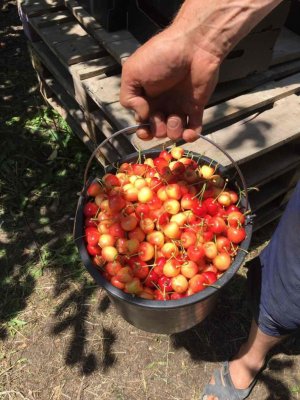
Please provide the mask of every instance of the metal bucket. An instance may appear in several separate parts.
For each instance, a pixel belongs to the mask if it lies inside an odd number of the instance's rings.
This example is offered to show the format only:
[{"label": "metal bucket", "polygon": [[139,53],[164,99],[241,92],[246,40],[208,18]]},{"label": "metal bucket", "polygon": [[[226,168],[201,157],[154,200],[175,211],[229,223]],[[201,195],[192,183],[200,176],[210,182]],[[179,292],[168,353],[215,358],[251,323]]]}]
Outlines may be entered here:
[{"label": "metal bucket", "polygon": [[[115,133],[103,142],[99,146],[93,153],[87,165],[84,176],[84,186],[78,202],[75,220],[74,231],[74,239],[79,251],[82,260],[87,270],[99,285],[104,288],[108,296],[122,317],[131,324],[140,329],[150,332],[165,334],[177,333],[189,329],[204,320],[214,307],[219,292],[232,278],[240,267],[244,259],[251,240],[252,230],[252,217],[249,212],[246,216],[245,228],[246,232],[246,237],[244,241],[240,243],[238,252],[233,262],[228,270],[223,274],[214,287],[210,286],[204,290],[190,296],[177,300],[160,301],[143,299],[127,294],[113,286],[104,278],[99,270],[94,266],[90,257],[86,249],[84,238],[84,225],[83,208],[87,198],[86,189],[93,180],[93,178],[87,179],[88,170],[95,155],[100,148],[112,138],[121,134],[127,134],[132,133],[139,127],[138,125],[123,129]],[[241,205],[244,211],[250,210],[246,185],[242,174],[239,168],[231,156],[208,138],[202,136],[200,137],[214,145],[228,157],[236,169],[241,181],[243,188],[243,196],[241,200]],[[120,160],[120,163],[125,162],[134,162],[138,159],[139,153],[134,153]],[[150,157],[155,157],[159,154],[160,150],[151,150],[143,153]],[[229,168],[219,166],[217,170],[223,173]],[[115,170],[115,166],[108,166],[106,172],[111,172]],[[215,162],[207,158],[202,158],[208,163]]]}]

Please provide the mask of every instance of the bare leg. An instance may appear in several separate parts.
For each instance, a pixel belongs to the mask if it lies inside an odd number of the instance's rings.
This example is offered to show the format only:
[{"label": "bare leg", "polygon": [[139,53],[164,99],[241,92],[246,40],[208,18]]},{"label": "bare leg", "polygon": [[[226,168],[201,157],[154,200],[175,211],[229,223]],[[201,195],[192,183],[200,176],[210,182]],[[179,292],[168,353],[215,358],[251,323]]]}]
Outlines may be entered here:
[{"label": "bare leg", "polygon": [[[238,353],[230,363],[229,365],[230,375],[234,386],[238,389],[247,389],[253,380],[254,380],[257,373],[263,365],[267,354],[273,347],[281,342],[286,336],[275,337],[267,335],[260,330],[253,319],[250,332],[247,342],[242,345]],[[212,395],[205,398],[205,395],[203,400],[218,400],[218,398]],[[214,378],[212,378],[210,383],[214,384]]]}]

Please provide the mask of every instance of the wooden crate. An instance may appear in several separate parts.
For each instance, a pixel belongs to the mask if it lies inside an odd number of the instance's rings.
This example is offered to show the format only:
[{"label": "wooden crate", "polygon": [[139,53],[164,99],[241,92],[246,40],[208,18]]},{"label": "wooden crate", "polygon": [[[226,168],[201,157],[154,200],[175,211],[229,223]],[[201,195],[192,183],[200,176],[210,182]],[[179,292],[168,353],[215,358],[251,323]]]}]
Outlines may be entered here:
[{"label": "wooden crate", "polygon": [[[258,186],[259,192],[250,192],[250,199],[257,217],[256,229],[260,228],[275,216],[280,214],[299,176],[300,164],[300,151],[299,147],[300,129],[299,119],[300,111],[300,55],[299,47],[300,39],[289,32],[284,32],[281,41],[285,44],[274,49],[273,65],[268,71],[231,83],[223,83],[218,86],[204,114],[204,133],[227,151],[238,162],[244,173],[249,186]],[[37,4],[33,2],[33,12],[29,3],[22,11],[35,35],[34,40],[29,43],[34,67],[37,71],[43,96],[70,124],[72,128],[91,150],[105,138],[110,137],[115,130],[135,123],[132,112],[124,109],[119,102],[120,80],[120,65],[137,46],[128,31],[119,31],[109,35],[75,0],[65,0],[62,6],[61,1],[43,0],[52,6],[37,10]],[[102,163],[112,162],[129,154],[137,149],[144,150],[169,145],[168,140],[141,141],[134,135],[118,137],[105,147],[99,157]],[[200,139],[191,144],[182,144],[186,150],[192,150],[210,157],[225,165],[229,165],[230,161],[210,145]],[[277,212],[269,212],[272,206]]]}]

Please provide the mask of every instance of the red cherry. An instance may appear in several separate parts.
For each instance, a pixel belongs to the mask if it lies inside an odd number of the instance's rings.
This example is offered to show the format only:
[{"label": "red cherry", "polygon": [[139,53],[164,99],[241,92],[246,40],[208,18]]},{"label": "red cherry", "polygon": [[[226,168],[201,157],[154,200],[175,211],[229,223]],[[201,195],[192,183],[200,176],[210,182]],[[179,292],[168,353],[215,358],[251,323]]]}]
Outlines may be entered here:
[{"label": "red cherry", "polygon": [[159,277],[163,275],[163,268],[167,260],[165,257],[158,257],[156,261],[156,265],[155,265],[153,270]]},{"label": "red cherry", "polygon": [[133,173],[136,175],[141,176],[145,175],[149,167],[147,164],[134,164],[132,165]]},{"label": "red cherry", "polygon": [[148,205],[149,204],[138,204],[136,208],[135,212],[138,218],[144,218],[148,216],[150,209]]},{"label": "red cherry", "polygon": [[196,293],[205,289],[208,282],[207,278],[201,274],[197,274],[189,280],[189,288],[194,292],[192,293]]},{"label": "red cherry", "polygon": [[146,262],[139,260],[137,260],[133,263],[132,268],[135,278],[136,276],[142,280],[146,279],[149,273],[149,268]]},{"label": "red cherry", "polygon": [[205,205],[207,209],[208,214],[212,216],[216,215],[219,209],[219,205],[218,204],[215,200],[214,198],[209,197],[203,202]]},{"label": "red cherry", "polygon": [[197,262],[204,258],[205,254],[203,247],[201,244],[196,244],[198,245],[193,245],[188,248],[187,251],[188,256],[191,261]]},{"label": "red cherry", "polygon": [[111,212],[115,213],[125,208],[126,204],[126,202],[124,198],[119,194],[115,194],[113,195],[108,197],[109,207],[109,208],[111,211]]},{"label": "red cherry", "polygon": [[170,298],[170,297],[168,293],[164,293],[159,290],[156,290],[154,291],[155,299],[161,301],[169,300]]},{"label": "red cherry", "polygon": [[91,218],[86,218],[85,221],[84,226],[87,227],[97,227],[97,221],[95,219]]},{"label": "red cherry", "polygon": [[151,180],[149,184],[149,187],[155,192],[156,192],[163,186],[163,182],[158,178],[157,177],[153,177],[152,179],[151,177]]},{"label": "red cherry", "polygon": [[90,229],[85,231],[86,233],[86,239],[88,244],[92,246],[93,246],[97,245],[100,237],[100,232],[96,229],[98,228],[90,228]]},{"label": "red cherry", "polygon": [[153,160],[154,164],[158,171],[159,172],[160,172],[164,169],[162,168],[168,167],[169,162],[163,158],[162,157],[158,157]]},{"label": "red cherry", "polygon": [[201,202],[197,199],[195,199],[193,203],[192,210],[196,216],[200,217],[204,217],[207,213],[207,208],[204,203]]},{"label": "red cherry", "polygon": [[184,164],[183,164],[179,161],[175,162],[175,163],[172,168],[172,173],[176,176],[180,176],[185,173],[185,168]]},{"label": "red cherry", "polygon": [[107,174],[103,176],[105,177],[102,178],[104,183],[107,188],[112,188],[116,186],[117,187],[121,186],[121,182],[120,181],[116,176],[110,173]]},{"label": "red cherry", "polygon": [[108,233],[115,237],[120,238],[124,238],[125,236],[125,232],[122,228],[119,222],[114,222],[108,229]]},{"label": "red cherry", "polygon": [[159,279],[159,275],[153,270],[151,271],[150,271],[144,282],[144,285],[147,287],[152,288],[156,288]]},{"label": "red cherry", "polygon": [[229,227],[227,231],[227,236],[230,241],[235,244],[237,244],[241,242],[245,239],[246,235],[246,232],[244,228],[233,227]]},{"label": "red cherry", "polygon": [[94,183],[91,183],[87,190],[87,194],[92,197],[96,197],[99,194],[103,192],[103,189],[101,185],[97,182],[92,182]]},{"label": "red cherry", "polygon": [[206,279],[209,285],[210,283],[210,285],[216,282],[217,280],[217,274],[211,271],[205,271],[207,272],[203,272],[202,274]]},{"label": "red cherry", "polygon": [[170,162],[172,160],[172,156],[167,150],[163,150],[159,155],[159,158],[163,158],[164,159],[168,162]]},{"label": "red cherry", "polygon": [[178,300],[182,298],[186,297],[186,294],[182,293],[175,293],[177,292],[173,293],[170,295],[170,299],[173,300]]},{"label": "red cherry", "polygon": [[160,209],[162,206],[163,203],[155,194],[152,199],[148,202],[147,203],[148,206],[150,210],[153,210]]},{"label": "red cherry", "polygon": [[89,244],[87,244],[87,251],[90,255],[94,256],[103,254],[102,253],[102,249],[98,246],[93,246]]},{"label": "red cherry", "polygon": [[241,210],[235,205],[233,204],[231,205],[230,206],[226,208],[226,213],[228,214],[232,212],[239,211]]},{"label": "red cherry", "polygon": [[84,206],[83,211],[84,216],[87,217],[92,218],[90,217],[95,217],[99,209],[99,208],[95,203],[91,202],[87,202]]},{"label": "red cherry", "polygon": [[164,292],[169,292],[173,291],[173,289],[171,283],[171,278],[165,276],[161,276],[158,280],[158,282],[157,282],[160,289]]},{"label": "red cherry", "polygon": [[210,229],[213,233],[217,234],[224,233],[222,232],[226,231],[226,224],[223,218],[222,218],[218,216],[214,216],[216,217],[212,217],[209,224],[210,225]]}]

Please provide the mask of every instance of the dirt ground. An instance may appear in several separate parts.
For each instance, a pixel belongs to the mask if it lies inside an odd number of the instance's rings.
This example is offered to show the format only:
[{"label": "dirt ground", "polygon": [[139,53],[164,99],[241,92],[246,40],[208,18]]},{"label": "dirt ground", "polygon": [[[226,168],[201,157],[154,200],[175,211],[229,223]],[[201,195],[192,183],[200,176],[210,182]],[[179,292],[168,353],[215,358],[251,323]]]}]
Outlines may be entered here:
[{"label": "dirt ground", "polygon": [[[36,79],[28,57],[26,45],[14,1],[4,2],[0,14],[0,54],[2,101],[1,109],[0,198],[0,323],[0,400],[64,400],[195,400],[200,398],[201,390],[219,362],[230,358],[246,338],[251,319],[246,300],[246,267],[251,268],[251,261],[265,244],[275,225],[254,236],[249,261],[220,295],[216,309],[204,322],[186,332],[172,335],[163,335],[144,332],[130,325],[120,317],[104,292],[96,286],[84,269],[72,240],[72,227],[77,195],[81,187],[83,169],[88,157],[88,152],[75,136],[50,111],[46,112],[38,92]],[[275,350],[272,358],[249,399],[254,400],[291,400],[300,398],[300,336],[295,336]]]}]

